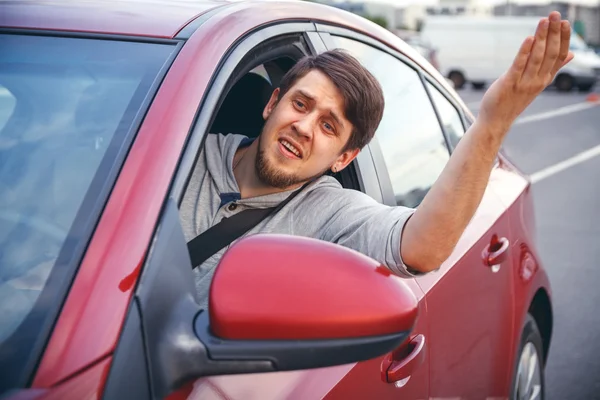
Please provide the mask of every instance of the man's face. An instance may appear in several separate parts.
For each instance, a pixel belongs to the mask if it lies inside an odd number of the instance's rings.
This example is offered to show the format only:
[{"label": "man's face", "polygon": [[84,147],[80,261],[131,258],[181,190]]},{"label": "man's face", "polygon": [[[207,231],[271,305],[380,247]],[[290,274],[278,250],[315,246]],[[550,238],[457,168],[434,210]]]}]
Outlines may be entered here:
[{"label": "man's face", "polygon": [[278,99],[279,89],[275,90],[263,113],[266,122],[259,139],[256,166],[258,176],[265,184],[283,189],[308,181],[321,175],[329,169],[341,170],[353,160],[358,153],[358,149],[342,151],[350,137],[353,127],[344,114],[344,103],[341,93],[329,78],[318,70],[312,70],[294,84],[282,98]]}]

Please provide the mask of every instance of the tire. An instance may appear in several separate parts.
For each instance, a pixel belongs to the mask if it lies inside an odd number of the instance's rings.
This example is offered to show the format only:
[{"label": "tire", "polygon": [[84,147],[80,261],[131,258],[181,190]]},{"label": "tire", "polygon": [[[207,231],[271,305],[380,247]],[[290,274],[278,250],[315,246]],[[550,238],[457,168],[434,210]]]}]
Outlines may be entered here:
[{"label": "tire", "polygon": [[591,91],[594,86],[594,84],[592,83],[588,84],[582,84],[578,85],[578,90],[586,93]]},{"label": "tire", "polygon": [[[512,383],[510,398],[512,400],[545,400],[544,359],[542,338],[534,318],[529,313],[527,315],[521,338],[514,369]],[[533,369],[533,376],[530,382],[525,378]]]},{"label": "tire", "polygon": [[558,91],[563,92],[569,92],[573,89],[574,85],[574,80],[570,75],[564,74],[562,74],[557,77],[555,81],[555,85]]},{"label": "tire", "polygon": [[474,90],[480,90],[484,89],[485,85],[485,82],[472,82],[471,84]]},{"label": "tire", "polygon": [[455,90],[456,89],[462,89],[464,86],[466,81],[464,76],[461,72],[457,71],[452,71],[448,76],[449,79],[453,82]]}]

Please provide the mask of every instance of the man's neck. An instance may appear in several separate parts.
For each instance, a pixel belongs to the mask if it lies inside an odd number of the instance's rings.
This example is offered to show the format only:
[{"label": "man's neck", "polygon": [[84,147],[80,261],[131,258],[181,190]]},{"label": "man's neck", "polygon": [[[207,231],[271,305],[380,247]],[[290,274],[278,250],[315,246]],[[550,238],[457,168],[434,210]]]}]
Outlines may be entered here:
[{"label": "man's neck", "polygon": [[233,160],[233,172],[240,191],[241,198],[251,198],[285,191],[296,188],[294,187],[283,189],[271,186],[266,184],[258,177],[255,165],[258,152],[258,140],[254,140],[249,146],[241,148],[237,150]]}]

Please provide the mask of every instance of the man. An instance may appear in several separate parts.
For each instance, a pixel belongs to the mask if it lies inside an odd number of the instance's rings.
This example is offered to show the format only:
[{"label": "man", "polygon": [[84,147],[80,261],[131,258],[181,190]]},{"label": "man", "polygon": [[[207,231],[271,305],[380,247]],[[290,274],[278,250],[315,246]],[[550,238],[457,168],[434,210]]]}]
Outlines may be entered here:
[{"label": "man", "polygon": [[[351,163],[373,136],[383,114],[383,94],[377,81],[356,59],[342,52],[334,51],[301,60],[288,72],[272,95],[262,114],[266,122],[258,139],[251,142],[241,135],[209,135],[183,200],[181,211],[182,222],[187,239],[191,239],[222,220],[246,209],[274,207],[301,188],[297,195],[277,213],[266,218],[247,233],[272,232],[308,236],[344,245],[370,256],[386,265],[396,274],[406,276],[434,271],[449,256],[480,203],[496,156],[503,140],[513,122],[545,87],[551,83],[558,70],[574,57],[568,52],[571,27],[556,11],[547,18],[541,19],[534,37],[526,37],[510,69],[490,86],[483,99],[478,117],[459,143],[442,173],[417,209],[382,206],[360,192],[344,189],[327,171],[339,172]],[[206,304],[211,279],[224,248],[196,269],[196,282],[201,301]]]}]

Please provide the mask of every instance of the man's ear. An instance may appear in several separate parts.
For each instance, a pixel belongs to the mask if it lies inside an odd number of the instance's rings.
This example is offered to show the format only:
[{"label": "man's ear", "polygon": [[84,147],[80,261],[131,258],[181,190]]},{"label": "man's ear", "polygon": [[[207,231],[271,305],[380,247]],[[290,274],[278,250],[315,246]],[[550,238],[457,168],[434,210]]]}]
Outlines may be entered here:
[{"label": "man's ear", "polygon": [[263,111],[263,118],[266,120],[270,115],[273,110],[277,104],[279,97],[280,89],[276,88],[273,92],[271,96],[269,101],[265,107]]},{"label": "man's ear", "polygon": [[360,149],[353,149],[345,151],[339,156],[335,162],[332,167],[332,172],[339,172],[345,168],[356,158],[360,151]]}]

